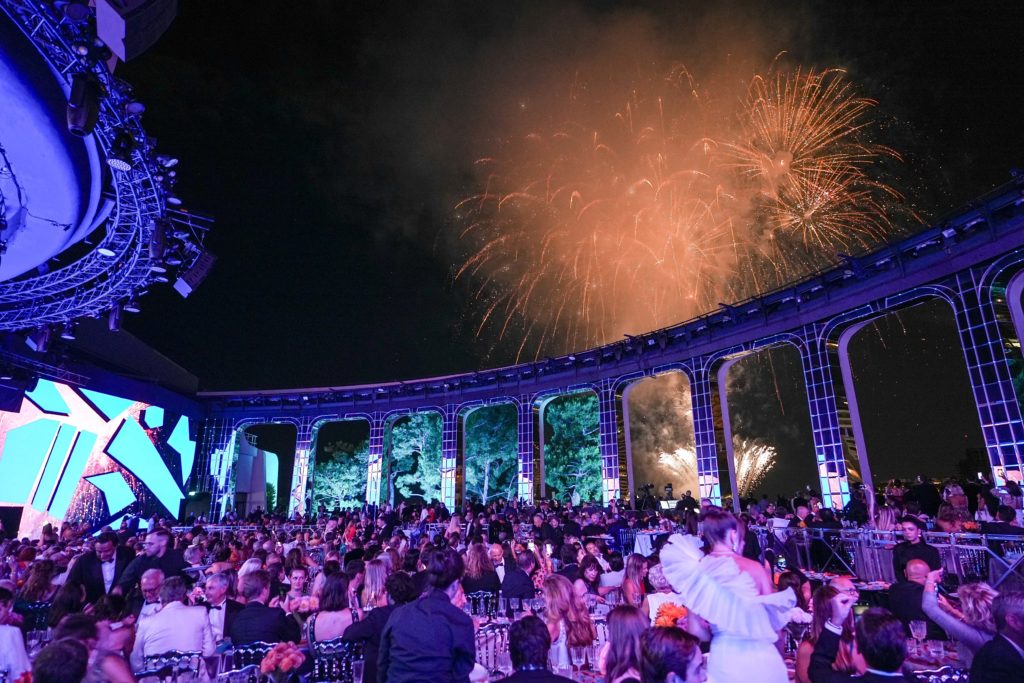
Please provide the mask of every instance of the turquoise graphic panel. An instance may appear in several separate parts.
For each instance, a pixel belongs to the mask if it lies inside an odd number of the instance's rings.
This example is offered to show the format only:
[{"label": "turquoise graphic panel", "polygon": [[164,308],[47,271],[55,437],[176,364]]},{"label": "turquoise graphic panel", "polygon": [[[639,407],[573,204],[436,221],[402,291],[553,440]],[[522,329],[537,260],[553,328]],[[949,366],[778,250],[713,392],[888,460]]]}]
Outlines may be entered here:
[{"label": "turquoise graphic panel", "polygon": [[60,395],[56,386],[52,381],[40,379],[37,384],[36,388],[30,392],[26,392],[25,396],[44,412],[52,414],[63,415],[70,415],[71,411],[67,404]]},{"label": "turquoise graphic panel", "polygon": [[97,435],[89,432],[80,432],[74,445],[62,478],[49,509],[49,513],[60,520],[66,514],[97,439]]},{"label": "turquoise graphic panel", "polygon": [[194,460],[196,446],[195,441],[189,438],[189,424],[188,417],[183,416],[178,422],[167,442],[179,455],[181,466],[182,480],[182,486],[187,481],[191,472]]},{"label": "turquoise graphic panel", "polygon": [[116,417],[133,405],[136,401],[113,396],[95,391],[86,389],[79,389],[79,391],[88,401],[92,403],[104,418],[109,421]]},{"label": "turquoise graphic panel", "polygon": [[47,458],[44,470],[32,502],[32,507],[41,512],[47,511],[59,479],[63,472],[67,454],[77,430],[67,425],[60,425],[59,431]]},{"label": "turquoise graphic panel", "polygon": [[136,501],[136,497],[120,472],[111,472],[84,478],[103,493],[107,506],[110,515],[115,515]]},{"label": "turquoise graphic panel", "polygon": [[40,419],[8,431],[3,450],[0,454],[0,502],[18,504],[25,504],[57,434],[60,424],[54,420]]},{"label": "turquoise graphic panel", "polygon": [[180,502],[184,497],[181,490],[146,433],[135,420],[124,420],[112,439],[105,448],[105,452],[146,485],[159,502],[173,515],[177,516]]},{"label": "turquoise graphic panel", "polygon": [[163,426],[164,422],[164,409],[156,406],[152,406],[145,409],[142,413],[142,420],[146,429],[157,429]]}]

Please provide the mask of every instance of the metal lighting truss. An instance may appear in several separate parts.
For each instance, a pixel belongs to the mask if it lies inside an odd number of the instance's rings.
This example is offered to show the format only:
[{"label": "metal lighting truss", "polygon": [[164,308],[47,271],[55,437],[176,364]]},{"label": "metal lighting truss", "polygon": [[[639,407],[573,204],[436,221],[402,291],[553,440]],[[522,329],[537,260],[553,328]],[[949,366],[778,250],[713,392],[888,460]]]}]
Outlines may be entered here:
[{"label": "metal lighting truss", "polygon": [[[106,156],[117,134],[127,132],[137,143],[132,153],[132,169],[124,172],[111,169],[111,191],[115,204],[106,222],[106,235],[90,252],[70,265],[41,275],[22,277],[0,284],[0,332],[69,322],[79,317],[98,316],[138,294],[154,281],[153,264],[149,248],[158,219],[164,219],[166,191],[154,176],[162,170],[154,158],[152,146],[141,125],[140,115],[127,112],[126,105],[133,100],[131,86],[114,77],[100,60],[90,60],[76,52],[73,45],[94,45],[93,21],[75,23],[68,20],[54,4],[24,0],[0,0],[0,7],[33,43],[56,72],[69,84],[76,73],[89,72],[95,77],[103,90],[98,119],[93,134],[102,153]],[[114,252],[112,257],[97,253],[100,248]]]}]

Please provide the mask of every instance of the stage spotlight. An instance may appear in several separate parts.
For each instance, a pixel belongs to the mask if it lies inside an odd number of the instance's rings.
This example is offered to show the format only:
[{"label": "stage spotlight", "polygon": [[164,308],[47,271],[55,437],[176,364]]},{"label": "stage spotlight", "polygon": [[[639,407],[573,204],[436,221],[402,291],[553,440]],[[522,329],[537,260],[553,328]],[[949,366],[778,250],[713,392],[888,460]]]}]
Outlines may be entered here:
[{"label": "stage spotlight", "polygon": [[104,257],[108,258],[112,258],[116,256],[116,254],[113,250],[106,246],[102,246],[96,249],[96,253]]},{"label": "stage spotlight", "polygon": [[175,267],[180,266],[183,262],[181,257],[175,254],[171,254],[164,262],[169,266]]},{"label": "stage spotlight", "polygon": [[70,133],[79,137],[84,137],[92,133],[98,119],[101,90],[99,83],[93,74],[86,72],[79,72],[72,77],[72,85],[66,111],[67,128]]},{"label": "stage spotlight", "polygon": [[60,335],[61,339],[72,341],[76,339],[76,324],[72,322],[67,322],[62,326]]},{"label": "stage spotlight", "polygon": [[165,198],[166,203],[175,206],[180,206],[182,202],[180,199],[173,195],[168,194]]},{"label": "stage spotlight", "polygon": [[171,168],[178,164],[179,159],[165,155],[158,155],[156,158],[156,162],[165,168]]},{"label": "stage spotlight", "polygon": [[122,310],[120,305],[117,305],[109,311],[108,318],[108,329],[113,332],[121,331],[121,312]]},{"label": "stage spotlight", "polygon": [[76,23],[83,22],[89,19],[91,15],[91,11],[89,5],[88,0],[70,0],[64,6],[63,11],[68,20]]},{"label": "stage spotlight", "polygon": [[131,299],[124,305],[123,310],[128,313],[136,314],[141,312],[141,307],[136,299]]},{"label": "stage spotlight", "polygon": [[26,339],[26,343],[30,349],[38,353],[45,353],[49,347],[51,335],[51,330],[47,327],[41,327],[28,334]]},{"label": "stage spotlight", "polygon": [[132,153],[136,146],[136,142],[128,132],[122,132],[117,134],[109,150],[107,150],[107,162],[110,167],[117,171],[126,172],[131,170],[133,166]]}]

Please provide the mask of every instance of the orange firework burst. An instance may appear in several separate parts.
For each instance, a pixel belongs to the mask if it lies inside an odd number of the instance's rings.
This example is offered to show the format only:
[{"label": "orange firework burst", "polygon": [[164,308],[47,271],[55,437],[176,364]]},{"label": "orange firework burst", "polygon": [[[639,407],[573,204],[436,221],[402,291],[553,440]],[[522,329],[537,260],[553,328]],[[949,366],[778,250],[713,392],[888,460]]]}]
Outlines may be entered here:
[{"label": "orange firework burst", "polygon": [[536,355],[592,345],[681,321],[728,301],[758,293],[844,252],[865,247],[893,230],[885,202],[900,198],[892,189],[868,177],[868,167],[883,158],[898,158],[890,149],[867,142],[872,101],[857,97],[840,71],[804,72],[753,78],[738,116],[714,116],[686,69],[676,68],[667,76],[633,87],[624,107],[602,112],[601,100],[577,81],[571,94],[572,122],[514,139],[500,154],[477,162],[482,190],[458,203],[456,211],[461,220],[460,245],[466,250],[455,277],[473,279],[484,308],[477,334],[493,326],[498,338],[519,335],[519,356],[530,350]]}]

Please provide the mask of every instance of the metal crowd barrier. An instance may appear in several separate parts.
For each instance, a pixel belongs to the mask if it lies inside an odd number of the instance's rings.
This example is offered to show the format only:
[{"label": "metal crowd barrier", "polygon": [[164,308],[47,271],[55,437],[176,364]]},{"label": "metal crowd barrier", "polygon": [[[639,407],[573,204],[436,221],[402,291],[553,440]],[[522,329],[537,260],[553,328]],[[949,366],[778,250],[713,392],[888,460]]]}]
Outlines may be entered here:
[{"label": "metal crowd barrier", "polygon": [[[780,557],[785,558],[787,566],[794,566],[804,571],[829,572],[854,575],[863,581],[883,581],[891,583],[896,580],[892,548],[903,539],[901,532],[857,529],[785,528],[750,527],[760,541],[760,559],[774,562]],[[960,533],[925,532],[924,541],[938,549],[946,573],[955,576],[961,582],[986,581],[995,587],[1016,588],[1024,587],[1024,536]]]}]

